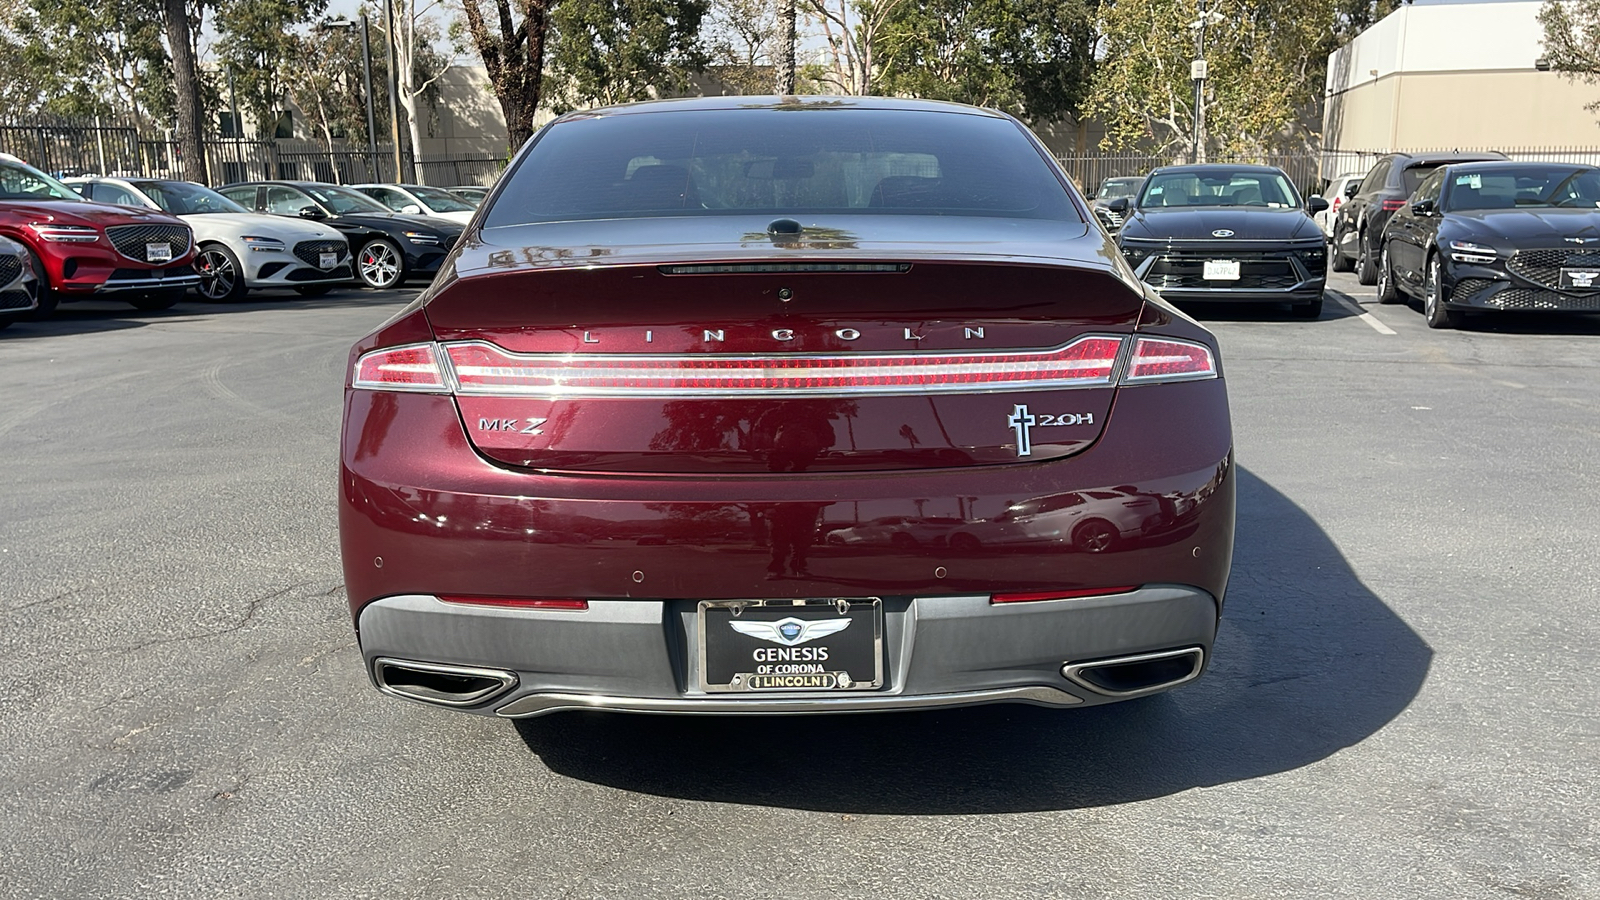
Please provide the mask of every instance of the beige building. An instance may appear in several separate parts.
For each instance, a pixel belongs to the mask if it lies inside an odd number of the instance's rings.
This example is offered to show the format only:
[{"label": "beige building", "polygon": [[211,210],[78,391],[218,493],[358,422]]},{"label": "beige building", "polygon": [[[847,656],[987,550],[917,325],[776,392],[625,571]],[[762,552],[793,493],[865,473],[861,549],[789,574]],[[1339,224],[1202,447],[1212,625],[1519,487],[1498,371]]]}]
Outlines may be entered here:
[{"label": "beige building", "polygon": [[1600,86],[1571,81],[1557,72],[1541,70],[1543,31],[1536,19],[1540,0],[1510,0],[1506,2],[1419,2],[1402,6],[1329,57],[1324,118],[1324,147],[1330,151],[1382,153],[1393,150],[1449,148],[1523,150],[1546,156],[1600,147],[1600,124],[1585,106],[1600,100]]}]

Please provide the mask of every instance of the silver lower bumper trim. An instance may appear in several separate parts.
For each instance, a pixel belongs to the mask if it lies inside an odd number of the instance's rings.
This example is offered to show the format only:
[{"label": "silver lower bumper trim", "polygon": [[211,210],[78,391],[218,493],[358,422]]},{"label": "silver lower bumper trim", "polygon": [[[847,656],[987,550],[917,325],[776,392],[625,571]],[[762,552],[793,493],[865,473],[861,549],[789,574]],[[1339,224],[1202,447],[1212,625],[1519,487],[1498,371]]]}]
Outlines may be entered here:
[{"label": "silver lower bumper trim", "polygon": [[1066,707],[1083,703],[1082,698],[1048,685],[986,691],[928,695],[876,695],[781,697],[736,699],[636,698],[564,693],[538,693],[522,696],[497,709],[496,715],[508,718],[528,718],[566,710],[595,710],[642,713],[698,714],[822,714],[942,708],[1005,702],[1018,702],[1051,707]]},{"label": "silver lower bumper trim", "polygon": [[99,293],[109,293],[167,288],[187,288],[199,285],[201,278],[197,275],[190,276],[176,276],[158,279],[131,279],[105,282],[95,290]]}]

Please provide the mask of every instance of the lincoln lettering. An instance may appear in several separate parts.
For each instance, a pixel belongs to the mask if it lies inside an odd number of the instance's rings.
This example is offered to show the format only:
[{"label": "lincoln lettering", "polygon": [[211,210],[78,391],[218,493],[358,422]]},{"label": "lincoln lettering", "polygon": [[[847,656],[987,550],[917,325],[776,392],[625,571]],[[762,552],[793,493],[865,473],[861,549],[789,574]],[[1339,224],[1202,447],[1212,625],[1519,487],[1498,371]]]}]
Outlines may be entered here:
[{"label": "lincoln lettering", "polygon": [[753,661],[766,663],[779,662],[796,662],[825,661],[829,658],[827,646],[817,647],[759,647],[752,651]]}]

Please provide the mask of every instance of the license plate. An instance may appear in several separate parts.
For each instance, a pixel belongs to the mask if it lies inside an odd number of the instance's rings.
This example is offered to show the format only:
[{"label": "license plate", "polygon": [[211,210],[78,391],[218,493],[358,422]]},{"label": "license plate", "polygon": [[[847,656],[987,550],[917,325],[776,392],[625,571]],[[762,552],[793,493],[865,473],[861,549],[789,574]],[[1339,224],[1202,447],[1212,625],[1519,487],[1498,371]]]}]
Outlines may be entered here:
[{"label": "license plate", "polygon": [[333,268],[337,262],[337,254],[332,252],[323,252],[319,254],[319,267],[324,270]]},{"label": "license plate", "polygon": [[1561,268],[1559,276],[1559,288],[1566,290],[1600,290],[1600,268]]},{"label": "license plate", "polygon": [[698,608],[700,656],[699,687],[708,692],[831,692],[873,690],[882,687],[882,603],[878,598],[804,600],[702,601]]},{"label": "license plate", "polygon": [[163,242],[159,243],[146,243],[146,256],[148,262],[164,262],[169,261],[173,258],[171,244]]},{"label": "license plate", "polygon": [[1204,264],[1203,279],[1208,280],[1238,280],[1240,276],[1240,263],[1236,260],[1206,260]]}]

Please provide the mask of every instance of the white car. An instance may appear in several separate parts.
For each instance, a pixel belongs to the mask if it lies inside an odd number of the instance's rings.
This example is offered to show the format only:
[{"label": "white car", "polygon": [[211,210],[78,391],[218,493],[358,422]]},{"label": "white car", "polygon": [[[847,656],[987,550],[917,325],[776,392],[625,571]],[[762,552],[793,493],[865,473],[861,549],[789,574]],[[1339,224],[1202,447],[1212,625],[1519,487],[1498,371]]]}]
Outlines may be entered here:
[{"label": "white car", "polygon": [[38,290],[30,255],[23,245],[0,235],[0,330],[17,321],[32,317],[38,306]]},{"label": "white car", "polygon": [[328,225],[251,212],[211,189],[187,181],[90,177],[63,179],[86,198],[99,202],[163,211],[180,217],[193,229],[198,250],[193,266],[202,279],[197,292],[210,300],[232,300],[243,296],[248,289],[291,288],[306,296],[318,296],[354,280],[350,250],[345,235]]},{"label": "white car", "polygon": [[414,215],[418,214],[447,219],[465,225],[469,223],[476,210],[474,206],[445,189],[419,185],[403,184],[366,184],[353,187],[395,212]]},{"label": "white car", "polygon": [[1329,202],[1329,208],[1312,214],[1313,219],[1322,229],[1327,236],[1331,237],[1333,225],[1338,210],[1346,199],[1346,189],[1353,183],[1358,183],[1365,177],[1365,173],[1352,173],[1335,177],[1330,183],[1323,196]]}]

